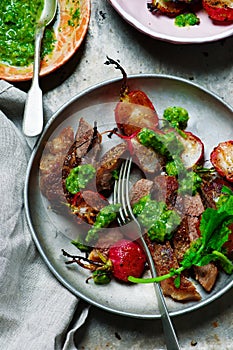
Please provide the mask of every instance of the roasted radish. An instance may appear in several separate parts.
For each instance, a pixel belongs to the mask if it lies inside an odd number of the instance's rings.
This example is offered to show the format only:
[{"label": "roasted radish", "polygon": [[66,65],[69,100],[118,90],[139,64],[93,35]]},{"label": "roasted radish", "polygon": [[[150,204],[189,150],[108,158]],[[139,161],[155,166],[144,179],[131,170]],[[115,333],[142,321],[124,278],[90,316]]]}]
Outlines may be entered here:
[{"label": "roasted radish", "polygon": [[184,11],[187,7],[187,3],[183,2],[178,2],[162,0],[153,0],[152,3],[151,10],[156,11],[156,10],[165,15],[169,17],[174,17],[184,12]]},{"label": "roasted radish", "polygon": [[122,130],[125,135],[130,135],[140,130],[145,127],[151,129],[155,129],[158,124],[158,117],[156,112],[151,102],[144,92],[140,91],[132,91],[123,98],[118,103],[115,110],[115,119],[118,127]]},{"label": "roasted radish", "polygon": [[71,255],[63,250],[62,251],[64,256],[72,259],[68,261],[67,260],[66,264],[76,263],[81,266],[92,271],[92,278],[96,284],[106,284],[110,282],[112,276],[119,280],[124,282],[128,282],[128,276],[140,277],[143,273],[145,268],[146,261],[146,257],[144,252],[141,246],[136,242],[125,239],[121,239],[112,245],[109,249],[107,254],[102,252],[96,249],[90,253],[89,259],[82,256]]},{"label": "roasted radish", "polygon": [[206,11],[210,18],[216,21],[233,21],[233,5],[232,0],[202,0],[202,3],[203,7]]},{"label": "roasted radish", "polygon": [[120,100],[117,105],[115,109],[115,119],[118,127],[125,135],[129,136],[139,131],[144,127],[154,129],[158,126],[158,117],[152,102],[146,94],[146,93],[140,90],[134,90],[130,91],[127,82],[127,74],[118,62],[108,57],[106,64],[111,64],[115,65],[115,68],[120,70],[123,76],[123,80],[122,85],[120,92]]},{"label": "roasted radish", "polygon": [[215,147],[211,153],[210,158],[210,160],[213,165],[215,169],[219,174],[220,175],[227,179],[228,181],[233,182],[233,141],[231,140],[219,143],[217,147]]},{"label": "roasted radish", "polygon": [[184,146],[184,150],[181,155],[181,158],[186,168],[189,169],[193,167],[202,163],[204,158],[204,146],[202,142],[197,136],[190,132],[182,132],[184,135],[184,137],[179,134],[177,134],[177,136],[179,140],[183,145]]},{"label": "roasted radish", "polygon": [[137,276],[141,276],[145,269],[146,257],[144,252],[140,245],[136,242],[131,241],[124,239],[122,239],[110,247],[108,258],[112,261],[113,265],[113,273],[114,277],[124,282],[128,282],[128,276],[132,275]]}]

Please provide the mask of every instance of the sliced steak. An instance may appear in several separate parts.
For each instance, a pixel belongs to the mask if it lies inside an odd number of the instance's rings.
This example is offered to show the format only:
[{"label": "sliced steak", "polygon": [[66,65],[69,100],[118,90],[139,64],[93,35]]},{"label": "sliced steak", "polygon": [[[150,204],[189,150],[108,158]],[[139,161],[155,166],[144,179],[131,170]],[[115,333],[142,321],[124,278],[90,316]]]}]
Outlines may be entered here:
[{"label": "sliced steak", "polygon": [[193,217],[185,216],[179,226],[178,230],[174,233],[173,237],[172,242],[174,249],[175,254],[177,258],[178,262],[182,262],[184,254],[190,246],[191,242],[199,237],[198,230],[199,220],[197,217]]},{"label": "sliced steak", "polygon": [[[82,164],[90,164],[95,165],[100,149],[101,137],[97,130],[95,126],[93,127],[82,118],[81,117],[79,124],[74,143],[72,145],[64,158],[63,163],[62,172],[63,182],[67,177],[72,169]],[[66,192],[65,187],[64,190]]]},{"label": "sliced steak", "polygon": [[153,182],[154,182],[152,190],[152,198],[158,201],[162,201],[165,202],[169,209],[173,209],[175,206],[177,195],[178,186],[178,182],[176,178],[174,176],[160,175],[154,178]]},{"label": "sliced steak", "polygon": [[200,217],[204,210],[205,209],[201,198],[199,194],[198,193],[194,196],[187,195],[181,196],[177,196],[176,202],[175,205],[176,210],[180,213],[180,215],[184,217],[184,216],[188,215],[189,216]]},{"label": "sliced steak", "polygon": [[62,170],[62,176],[63,190],[67,201],[70,205],[73,202],[74,195],[68,192],[66,188],[66,179],[72,169],[80,165],[87,164],[91,164],[94,166],[96,165],[97,159],[100,149],[101,137],[96,128],[92,126],[88,123],[81,117],[79,124],[74,143],[72,145],[64,158]]},{"label": "sliced steak", "polygon": [[132,187],[130,191],[130,202],[132,206],[136,203],[143,197],[149,194],[150,194],[151,190],[153,186],[153,181],[147,179],[141,178],[143,179],[138,180]]},{"label": "sliced steak", "polygon": [[[168,241],[164,244],[153,243],[148,240],[147,244],[150,250],[155,265],[156,271],[159,276],[169,273],[171,268],[177,269],[179,265],[173,250],[169,242]],[[201,299],[200,295],[191,281],[182,274],[181,275],[181,279],[179,288],[175,287],[174,282],[175,276],[167,279],[161,282],[161,287],[165,296],[168,296],[178,301],[197,301]]]},{"label": "sliced steak", "polygon": [[65,157],[71,145],[74,141],[74,133],[72,127],[68,127],[62,130],[60,134],[50,141],[47,142],[44,149],[40,163],[40,188],[42,193],[48,200],[52,209],[59,212],[65,210],[64,202],[66,202],[62,184],[62,168]]},{"label": "sliced steak", "polygon": [[221,189],[222,191],[223,186],[226,186],[233,190],[233,188],[232,184],[231,184],[225,180],[219,177],[215,178],[210,181],[207,180],[203,181],[203,183],[201,187],[201,195],[204,203],[206,207],[216,208],[216,201],[221,194]]},{"label": "sliced steak", "polygon": [[[186,196],[178,198],[177,203],[178,210],[182,213],[183,217],[182,221],[178,229],[174,234],[172,242],[176,256],[179,262],[182,261],[184,254],[189,247],[191,243],[198,238],[200,234],[199,229],[199,224],[201,215],[204,211],[204,207],[199,193],[194,196]],[[209,292],[213,287],[216,281],[218,273],[217,267],[212,263],[205,266],[199,267],[198,266],[194,267],[195,277],[199,282],[205,290]],[[204,272],[208,271],[208,273]]]},{"label": "sliced steak", "polygon": [[147,147],[146,147],[140,143],[136,137],[131,140],[133,149],[133,158],[135,163],[137,164],[141,171],[143,171],[148,177],[155,176],[155,174],[161,172],[162,170],[162,165],[164,162],[163,158],[151,148]]},{"label": "sliced steak", "polygon": [[120,143],[114,147],[104,154],[97,167],[96,176],[96,187],[98,192],[110,192],[114,183],[113,171],[118,169],[122,163],[122,159],[123,160],[127,150],[127,144],[125,143]]},{"label": "sliced steak", "polygon": [[194,266],[194,271],[196,280],[198,281],[207,292],[210,292],[212,289],[216,281],[218,274],[218,270],[215,264],[214,263],[210,263],[204,266]]}]

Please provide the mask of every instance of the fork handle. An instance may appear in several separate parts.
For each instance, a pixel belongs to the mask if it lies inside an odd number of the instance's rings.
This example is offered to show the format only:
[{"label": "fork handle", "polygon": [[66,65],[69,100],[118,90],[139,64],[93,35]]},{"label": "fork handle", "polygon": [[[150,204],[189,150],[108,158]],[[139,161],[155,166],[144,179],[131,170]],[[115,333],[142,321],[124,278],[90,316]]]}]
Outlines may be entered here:
[{"label": "fork handle", "polygon": [[[173,326],[171,321],[165,301],[160,285],[154,282],[154,287],[158,303],[159,311],[160,311],[163,328],[165,341],[166,342],[167,350],[180,350],[179,343]],[[131,208],[129,196],[129,180],[130,172],[132,161],[132,156],[126,160],[125,164],[127,165],[123,173],[124,177],[126,176],[126,200],[130,215],[131,218],[138,227],[139,236],[142,246],[147,257],[147,259],[150,269],[152,277],[156,277],[156,271],[151,253],[149,248],[143,236],[142,231],[140,224],[136,218]],[[128,170],[127,168],[128,165]]]},{"label": "fork handle", "polygon": [[167,308],[164,302],[164,298],[161,295],[162,292],[160,287],[157,283],[154,286],[156,292],[158,303],[159,308],[161,315],[161,319],[163,327],[165,341],[167,348],[167,350],[180,350],[180,348],[175,330],[172,324],[170,317],[168,313]]},{"label": "fork handle", "polygon": [[[160,285],[156,283],[154,283],[154,287],[156,294],[158,303],[158,307],[161,315],[161,319],[163,327],[164,336],[167,349],[168,350],[180,350],[180,348],[176,333],[170,318],[161,289]],[[147,257],[152,277],[156,277],[156,271],[154,265],[153,259],[150,252],[148,247],[143,237],[141,235],[140,239]]]}]

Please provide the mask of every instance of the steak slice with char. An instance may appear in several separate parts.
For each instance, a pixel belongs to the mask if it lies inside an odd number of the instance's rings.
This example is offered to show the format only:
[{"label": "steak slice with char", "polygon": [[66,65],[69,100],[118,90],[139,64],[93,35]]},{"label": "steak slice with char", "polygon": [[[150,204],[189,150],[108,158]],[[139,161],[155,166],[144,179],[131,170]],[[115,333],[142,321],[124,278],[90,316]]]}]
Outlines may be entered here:
[{"label": "steak slice with char", "polygon": [[[147,243],[151,253],[155,266],[156,271],[158,276],[164,275],[170,272],[170,269],[174,268],[175,269],[179,267],[179,265],[174,252],[168,240],[165,244],[160,244],[150,241],[147,237]],[[200,295],[191,281],[182,274],[181,273],[180,284],[179,288],[176,287],[174,283],[175,276],[169,278],[161,282],[161,287],[165,296],[169,296],[175,300],[184,302],[187,301],[197,301],[201,299]]]},{"label": "steak slice with char", "polygon": [[143,197],[149,194],[150,194],[151,190],[153,186],[153,181],[147,179],[141,178],[143,179],[138,180],[132,187],[130,191],[130,202],[132,207],[135,203],[136,203]]},{"label": "steak slice with char", "polygon": [[[178,229],[174,234],[172,241],[174,248],[175,254],[177,258],[178,262],[182,261],[185,252],[190,246],[191,242],[195,241],[200,235],[199,230],[199,224],[201,215],[204,211],[204,207],[199,193],[194,196],[189,196],[187,195],[181,198],[178,198],[177,203],[178,210],[182,213],[183,217],[182,221]],[[218,274],[218,270],[214,263],[210,263],[204,266],[194,266],[193,268],[195,275],[195,277],[206,291],[211,291],[216,281]]]},{"label": "steak slice with char", "polygon": [[97,167],[96,176],[96,187],[98,192],[108,193],[108,192],[112,190],[112,186],[114,185],[114,181],[113,172],[114,171],[118,169],[122,163],[122,161],[127,150],[127,144],[125,143],[120,143],[112,148],[104,154]]},{"label": "steak slice with char", "polygon": [[164,162],[164,158],[157,153],[151,148],[143,145],[138,141],[137,137],[133,137],[131,141],[133,149],[133,157],[134,161],[143,172],[149,177],[154,177],[156,173],[158,173],[162,171],[162,165]]},{"label": "steak slice with char", "polygon": [[184,217],[185,215],[192,217],[200,217],[204,210],[205,209],[201,198],[199,194],[197,193],[196,195],[192,196],[188,195],[180,196],[181,195],[177,196],[177,197],[175,205],[176,210],[180,213],[180,215]]},{"label": "steak slice with char", "polygon": [[207,292],[210,292],[215,284],[218,274],[218,270],[215,264],[214,263],[210,263],[204,266],[194,266],[195,279],[198,281]]},{"label": "steak slice with char", "polygon": [[62,130],[59,135],[54,138],[46,143],[41,159],[40,164],[40,188],[42,193],[48,200],[52,209],[58,212],[63,212],[65,209],[64,203],[66,202],[62,184],[62,168],[65,157],[71,145],[74,141],[74,133],[72,127],[67,127]]},{"label": "steak slice with char", "polygon": [[63,170],[63,177],[67,177],[71,169],[81,164],[95,164],[97,156],[100,150],[101,136],[98,132],[95,126],[94,127],[87,122],[82,118],[80,119],[74,142],[70,148],[64,159]]},{"label": "steak slice with char", "polygon": [[100,150],[101,137],[96,128],[92,126],[88,123],[81,117],[79,124],[74,143],[72,145],[63,160],[62,173],[63,189],[66,196],[67,203],[72,203],[73,195],[69,193],[66,189],[65,181],[69,174],[72,169],[80,165],[85,164],[91,164],[96,167],[97,158]]},{"label": "steak slice with char", "polygon": [[216,208],[216,200],[220,197],[223,186],[229,187],[232,191],[233,189],[233,188],[232,184],[221,178],[216,177],[210,181],[207,180],[203,181],[201,188],[201,195],[204,203],[206,207]]},{"label": "steak slice with char", "polygon": [[175,206],[177,195],[178,185],[179,187],[176,177],[172,176],[163,175],[159,175],[154,178],[153,182],[154,182],[152,190],[152,199],[165,202],[169,209],[173,209]]}]

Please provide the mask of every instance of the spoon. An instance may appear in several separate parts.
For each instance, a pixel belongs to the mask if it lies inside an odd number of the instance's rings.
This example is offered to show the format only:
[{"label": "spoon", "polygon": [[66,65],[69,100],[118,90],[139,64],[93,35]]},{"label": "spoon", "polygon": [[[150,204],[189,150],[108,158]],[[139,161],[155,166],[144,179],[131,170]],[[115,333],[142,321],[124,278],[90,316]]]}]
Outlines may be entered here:
[{"label": "spoon", "polygon": [[41,42],[44,34],[45,28],[54,18],[56,13],[57,7],[57,0],[44,0],[44,6],[40,17],[36,27],[35,36],[35,43],[34,58],[32,83],[27,95],[23,119],[23,131],[25,135],[31,137],[39,135],[42,131],[43,127],[43,108],[42,91],[39,86],[40,55],[41,47]]}]

